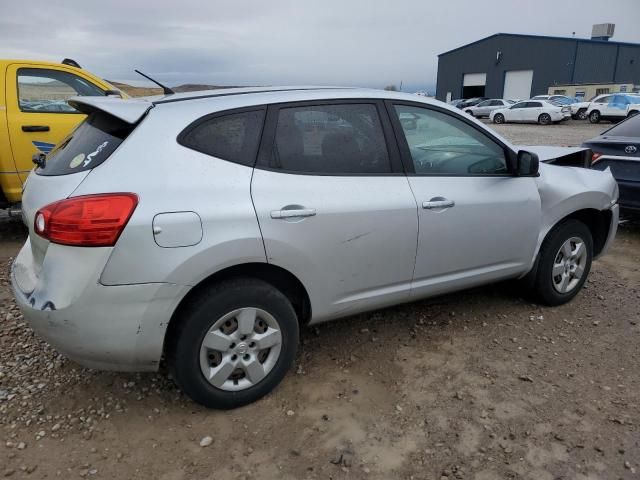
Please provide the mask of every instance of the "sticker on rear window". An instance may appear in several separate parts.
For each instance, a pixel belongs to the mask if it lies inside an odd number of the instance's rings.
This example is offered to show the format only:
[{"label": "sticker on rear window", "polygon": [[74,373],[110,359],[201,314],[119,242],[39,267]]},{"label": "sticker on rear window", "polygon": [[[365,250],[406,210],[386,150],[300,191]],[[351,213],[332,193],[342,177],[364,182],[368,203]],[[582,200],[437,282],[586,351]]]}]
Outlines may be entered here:
[{"label": "sticker on rear window", "polygon": [[80,165],[81,165],[85,158],[85,157],[84,153],[79,153],[81,154],[76,155],[71,161],[69,165],[70,168],[76,168]]},{"label": "sticker on rear window", "polygon": [[105,141],[97,147],[97,149],[93,152],[87,155],[86,159],[84,162],[83,166],[86,167],[92,161],[94,156],[98,155],[108,144],[108,141]]}]

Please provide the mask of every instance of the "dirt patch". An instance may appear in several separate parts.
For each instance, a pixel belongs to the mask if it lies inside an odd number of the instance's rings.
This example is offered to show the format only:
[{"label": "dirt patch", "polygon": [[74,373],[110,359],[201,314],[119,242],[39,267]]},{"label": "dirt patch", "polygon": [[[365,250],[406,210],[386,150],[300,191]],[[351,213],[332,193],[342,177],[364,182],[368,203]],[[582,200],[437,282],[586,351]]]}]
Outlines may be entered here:
[{"label": "dirt patch", "polygon": [[[85,370],[65,359],[33,335],[7,297],[6,275],[1,278],[3,299],[0,305],[0,428],[0,464],[14,478],[157,478],[161,479],[312,478],[510,478],[628,478],[640,462],[640,385],[638,343],[640,337],[639,228],[623,227],[610,255],[595,263],[586,289],[570,304],[551,309],[531,304],[515,295],[510,284],[502,284],[367,314],[306,330],[296,368],[276,391],[258,403],[230,412],[207,411],[188,401],[164,374],[123,374]],[[198,445],[205,435],[214,438],[210,447]]]}]

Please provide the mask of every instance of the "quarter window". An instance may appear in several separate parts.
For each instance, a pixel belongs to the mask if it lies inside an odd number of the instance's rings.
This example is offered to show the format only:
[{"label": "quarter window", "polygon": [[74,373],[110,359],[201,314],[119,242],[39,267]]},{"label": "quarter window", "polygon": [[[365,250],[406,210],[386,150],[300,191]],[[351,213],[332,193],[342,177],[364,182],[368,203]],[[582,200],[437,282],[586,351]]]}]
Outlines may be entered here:
[{"label": "quarter window", "polygon": [[18,86],[18,94],[20,110],[24,112],[49,113],[79,113],[68,104],[67,100],[74,96],[104,96],[105,92],[90,82],[74,74],[64,71],[35,68],[20,68],[17,76]]},{"label": "quarter window", "polygon": [[184,146],[221,159],[250,166],[254,165],[262,129],[264,111],[259,110],[227,114],[206,119],[187,129],[185,133],[181,135],[179,142]]},{"label": "quarter window", "polygon": [[[508,170],[503,148],[473,127],[452,115],[429,109],[414,106],[396,105],[395,110],[404,132],[416,174],[449,175],[470,175],[507,174]],[[402,121],[402,117],[414,119],[412,125]]]},{"label": "quarter window", "polygon": [[[372,104],[332,104],[330,105],[312,105],[279,109],[273,148],[268,157],[266,167],[293,172],[340,175],[341,174],[382,174],[391,172],[391,165],[381,124],[376,106]],[[402,120],[410,123],[416,121],[412,115]]]}]

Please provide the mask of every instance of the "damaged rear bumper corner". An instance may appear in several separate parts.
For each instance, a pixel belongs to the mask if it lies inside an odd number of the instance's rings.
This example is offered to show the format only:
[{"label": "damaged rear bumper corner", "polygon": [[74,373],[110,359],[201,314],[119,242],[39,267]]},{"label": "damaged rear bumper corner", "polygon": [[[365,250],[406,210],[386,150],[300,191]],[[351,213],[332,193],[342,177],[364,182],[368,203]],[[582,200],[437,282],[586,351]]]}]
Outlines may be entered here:
[{"label": "damaged rear bumper corner", "polygon": [[[98,281],[105,257],[110,253],[94,249],[89,252],[66,248],[55,253],[55,245],[51,245],[41,269],[35,274],[29,241],[25,245],[12,265],[11,282],[16,301],[26,320],[36,333],[67,357],[86,367],[99,369],[125,371],[157,371],[162,354],[165,333],[172,314],[190,287],[165,283],[157,283],[111,286],[101,285]],[[68,251],[75,252],[77,259],[64,258]]]}]

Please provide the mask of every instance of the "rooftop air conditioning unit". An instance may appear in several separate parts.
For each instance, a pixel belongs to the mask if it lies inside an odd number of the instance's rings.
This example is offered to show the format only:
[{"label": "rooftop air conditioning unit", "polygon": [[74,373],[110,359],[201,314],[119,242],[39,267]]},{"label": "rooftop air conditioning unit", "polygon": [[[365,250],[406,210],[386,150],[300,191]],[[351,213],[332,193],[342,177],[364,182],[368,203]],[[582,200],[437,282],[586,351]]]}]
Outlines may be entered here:
[{"label": "rooftop air conditioning unit", "polygon": [[592,30],[591,39],[598,40],[604,40],[606,41],[614,35],[615,24],[609,23],[604,23],[602,24],[597,24],[593,25]]}]

